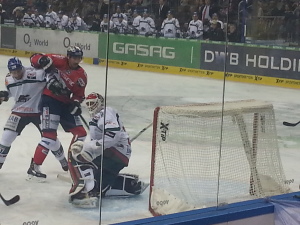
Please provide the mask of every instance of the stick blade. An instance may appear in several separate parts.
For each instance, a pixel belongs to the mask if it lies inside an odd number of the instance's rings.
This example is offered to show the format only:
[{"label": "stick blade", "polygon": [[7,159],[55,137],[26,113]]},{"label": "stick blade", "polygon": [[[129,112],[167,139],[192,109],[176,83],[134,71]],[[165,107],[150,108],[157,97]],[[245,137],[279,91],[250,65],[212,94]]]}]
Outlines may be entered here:
[{"label": "stick blade", "polygon": [[283,124],[284,126],[288,126],[293,127],[299,124],[300,122],[295,123],[291,123],[284,121]]},{"label": "stick blade", "polygon": [[12,198],[8,200],[5,200],[1,194],[0,193],[0,197],[6,206],[9,206],[16,203],[20,200],[20,196],[18,195],[17,195]]}]

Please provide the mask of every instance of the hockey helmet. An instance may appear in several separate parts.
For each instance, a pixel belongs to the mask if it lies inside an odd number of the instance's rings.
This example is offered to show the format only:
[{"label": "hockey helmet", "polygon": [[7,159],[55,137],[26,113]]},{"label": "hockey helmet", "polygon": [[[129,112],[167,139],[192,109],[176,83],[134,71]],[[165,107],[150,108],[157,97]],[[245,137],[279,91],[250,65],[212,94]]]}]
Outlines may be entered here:
[{"label": "hockey helmet", "polygon": [[81,48],[77,46],[69,46],[67,50],[67,56],[72,57],[83,57],[83,52]]},{"label": "hockey helmet", "polygon": [[7,66],[9,71],[12,71],[21,70],[23,67],[22,63],[19,58],[15,57],[14,57],[8,60],[8,66]]},{"label": "hockey helmet", "polygon": [[88,95],[86,99],[86,103],[90,116],[92,117],[103,109],[104,105],[104,98],[99,94],[95,92],[92,92],[92,93]]}]

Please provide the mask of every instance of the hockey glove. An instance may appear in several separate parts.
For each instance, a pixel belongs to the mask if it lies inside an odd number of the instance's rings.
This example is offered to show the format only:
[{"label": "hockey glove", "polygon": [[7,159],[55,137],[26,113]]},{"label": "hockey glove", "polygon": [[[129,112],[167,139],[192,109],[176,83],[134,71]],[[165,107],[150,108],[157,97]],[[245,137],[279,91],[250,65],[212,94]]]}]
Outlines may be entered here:
[{"label": "hockey glove", "polygon": [[50,57],[46,56],[42,56],[38,61],[38,62],[40,65],[45,71],[47,73],[51,72],[54,68],[52,59]]},{"label": "hockey glove", "polygon": [[77,116],[81,115],[82,112],[80,103],[79,102],[75,100],[75,101],[72,102],[69,107],[69,110],[72,115]]},{"label": "hockey glove", "polygon": [[53,77],[49,79],[47,83],[47,87],[52,93],[56,95],[60,95],[64,94],[63,89],[63,85],[55,78],[57,77]]},{"label": "hockey glove", "polygon": [[0,91],[0,103],[1,105],[3,101],[8,101],[9,97],[8,98],[9,94],[7,91]]}]

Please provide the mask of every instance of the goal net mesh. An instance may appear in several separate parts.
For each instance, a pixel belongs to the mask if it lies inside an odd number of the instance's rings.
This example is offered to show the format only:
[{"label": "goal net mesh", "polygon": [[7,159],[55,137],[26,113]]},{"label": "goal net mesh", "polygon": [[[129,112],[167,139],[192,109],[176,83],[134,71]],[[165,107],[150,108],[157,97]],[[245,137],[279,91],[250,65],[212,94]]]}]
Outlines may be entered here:
[{"label": "goal net mesh", "polygon": [[230,203],[280,194],[288,192],[279,152],[274,112],[272,104],[254,100],[232,102],[204,104],[173,106],[165,106],[156,108],[154,115],[152,159],[150,196],[149,207],[153,215],[162,215],[211,206],[216,206],[222,203]]}]

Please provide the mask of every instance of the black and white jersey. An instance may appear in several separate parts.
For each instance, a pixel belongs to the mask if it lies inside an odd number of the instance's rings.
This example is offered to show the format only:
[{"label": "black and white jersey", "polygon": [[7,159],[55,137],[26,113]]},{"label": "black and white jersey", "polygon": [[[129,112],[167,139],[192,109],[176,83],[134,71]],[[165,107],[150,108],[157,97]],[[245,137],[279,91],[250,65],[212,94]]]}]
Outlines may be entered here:
[{"label": "black and white jersey", "polygon": [[19,80],[17,80],[10,75],[10,73],[6,76],[5,81],[5,85],[9,94],[9,97],[14,97],[15,103],[12,108],[12,112],[23,113],[39,113],[39,105],[42,93],[46,85],[45,72],[40,69],[38,70],[32,67],[23,67],[24,72],[23,77]]}]

